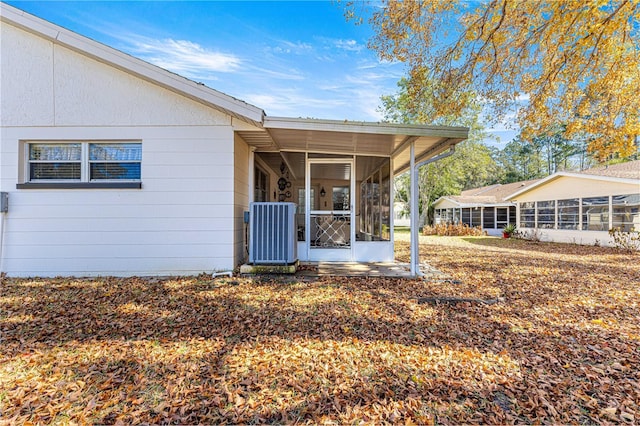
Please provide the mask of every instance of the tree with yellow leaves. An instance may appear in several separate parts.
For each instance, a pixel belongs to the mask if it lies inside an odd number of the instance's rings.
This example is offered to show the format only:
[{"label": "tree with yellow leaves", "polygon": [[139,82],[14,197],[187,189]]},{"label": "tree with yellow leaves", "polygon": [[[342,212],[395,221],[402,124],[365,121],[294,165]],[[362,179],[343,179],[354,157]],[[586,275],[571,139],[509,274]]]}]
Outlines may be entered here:
[{"label": "tree with yellow leaves", "polygon": [[[407,64],[409,69],[409,95],[418,100],[424,92],[435,97],[434,109],[438,116],[450,116],[463,110],[471,100],[468,95],[471,89],[488,105],[492,106],[493,118],[499,120],[512,110],[519,100],[528,100],[518,111],[517,119],[525,140],[542,135],[559,125],[566,126],[565,138],[579,137],[588,139],[588,150],[601,160],[615,155],[626,156],[636,151],[635,142],[640,132],[640,0],[495,0],[473,3],[457,0],[383,0],[382,5],[369,19],[376,33],[369,45],[385,60],[398,60]],[[348,13],[354,14],[353,3]]]}]

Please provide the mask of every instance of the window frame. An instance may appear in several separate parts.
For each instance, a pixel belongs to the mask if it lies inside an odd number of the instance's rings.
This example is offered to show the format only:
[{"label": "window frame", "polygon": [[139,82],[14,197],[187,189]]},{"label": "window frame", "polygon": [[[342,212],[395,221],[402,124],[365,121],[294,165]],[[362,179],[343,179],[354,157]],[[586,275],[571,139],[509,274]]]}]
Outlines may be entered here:
[{"label": "window frame", "polygon": [[[611,217],[611,195],[603,196],[586,197],[580,198],[581,212],[581,231],[589,231],[606,232],[610,229]],[[590,219],[596,218],[599,216],[601,219],[597,222]],[[601,220],[606,217],[606,221]]]},{"label": "window frame", "polygon": [[556,200],[544,200],[542,201],[536,201],[535,208],[535,216],[536,214],[535,227],[538,229],[556,229]]},{"label": "window frame", "polygon": [[256,164],[254,166],[254,183],[253,187],[254,187],[253,201],[260,202],[266,202],[270,201],[270,193],[269,182],[270,178],[268,173],[261,167]]},{"label": "window frame", "polygon": [[532,229],[536,228],[536,221],[537,217],[536,202],[532,201],[526,202],[519,202],[519,216],[518,220],[519,224],[519,227],[527,229]]},{"label": "window frame", "polygon": [[482,208],[482,229],[496,229],[496,206],[487,206]]},{"label": "window frame", "polygon": [[635,227],[636,223],[640,215],[640,194],[623,194],[611,196],[611,206],[612,206],[610,214],[611,227],[612,229],[617,228],[625,232],[630,232],[637,229]]},{"label": "window frame", "polygon": [[562,230],[580,230],[580,226],[581,216],[580,212],[581,206],[581,198],[570,198],[566,199],[560,199],[556,201],[557,215],[557,229]]},{"label": "window frame", "polygon": [[[76,189],[99,188],[128,189],[142,189],[142,140],[29,140],[21,142],[21,151],[23,156],[21,178],[21,182],[16,184],[16,189]],[[31,160],[30,155],[32,145],[61,145],[63,144],[80,145],[81,152],[80,160],[68,161],[80,164],[80,179],[31,179],[32,164],[48,162],[54,163],[56,161],[49,161]],[[91,145],[107,145],[109,144],[116,145],[120,144],[125,145],[135,144],[140,146],[140,160],[120,160],[90,161],[90,151]],[[140,163],[140,177],[132,179],[91,179],[91,163]]]}]

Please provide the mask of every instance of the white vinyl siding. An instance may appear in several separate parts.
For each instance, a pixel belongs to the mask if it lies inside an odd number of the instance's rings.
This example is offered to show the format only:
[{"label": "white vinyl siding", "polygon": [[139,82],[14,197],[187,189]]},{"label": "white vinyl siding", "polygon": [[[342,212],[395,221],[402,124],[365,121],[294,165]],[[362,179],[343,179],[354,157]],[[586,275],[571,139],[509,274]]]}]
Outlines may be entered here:
[{"label": "white vinyl siding", "polygon": [[[3,184],[13,180],[10,215],[6,221],[2,270],[11,276],[48,276],[63,275],[84,276],[107,275],[185,275],[232,269],[236,266],[234,256],[234,193],[232,128],[223,126],[182,127],[182,137],[167,136],[167,128],[141,128],[133,132],[144,143],[144,159],[142,163],[144,182],[142,189],[85,189],[39,189],[15,190],[17,164],[11,164],[12,176],[1,170]],[[7,133],[40,137],[43,129],[13,129]],[[85,133],[108,135],[119,130],[106,128],[83,129]],[[53,129],[50,133],[75,133],[79,129]],[[2,144],[18,146],[15,138],[11,145],[5,137]],[[11,157],[15,163],[19,157],[16,149]]]}]

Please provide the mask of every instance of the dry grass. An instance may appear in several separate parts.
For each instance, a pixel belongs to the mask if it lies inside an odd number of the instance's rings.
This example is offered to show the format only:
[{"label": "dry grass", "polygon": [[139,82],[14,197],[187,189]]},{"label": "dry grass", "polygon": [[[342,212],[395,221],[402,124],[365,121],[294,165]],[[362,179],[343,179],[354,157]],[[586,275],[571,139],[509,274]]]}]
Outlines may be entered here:
[{"label": "dry grass", "polygon": [[[121,279],[4,279],[0,284],[0,423],[269,423],[386,421],[392,423],[637,423],[640,418],[640,309],[640,257],[607,249],[476,237],[421,237],[421,257],[456,279],[450,282],[328,278],[310,282],[194,277],[165,280]],[[506,302],[493,305],[420,305],[415,299],[430,296],[504,297]],[[407,243],[398,242],[398,255],[406,261]]]}]

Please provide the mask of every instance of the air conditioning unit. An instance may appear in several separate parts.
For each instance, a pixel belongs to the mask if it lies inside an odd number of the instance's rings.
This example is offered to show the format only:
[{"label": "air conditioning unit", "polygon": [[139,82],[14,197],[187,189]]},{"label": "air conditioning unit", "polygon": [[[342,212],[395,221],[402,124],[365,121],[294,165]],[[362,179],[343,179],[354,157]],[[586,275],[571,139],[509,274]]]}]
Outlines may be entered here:
[{"label": "air conditioning unit", "polygon": [[250,204],[249,225],[249,264],[291,264],[297,262],[297,242],[296,207],[295,203],[271,202],[254,202]]}]

